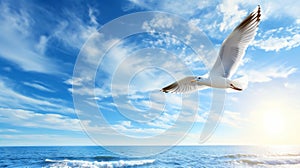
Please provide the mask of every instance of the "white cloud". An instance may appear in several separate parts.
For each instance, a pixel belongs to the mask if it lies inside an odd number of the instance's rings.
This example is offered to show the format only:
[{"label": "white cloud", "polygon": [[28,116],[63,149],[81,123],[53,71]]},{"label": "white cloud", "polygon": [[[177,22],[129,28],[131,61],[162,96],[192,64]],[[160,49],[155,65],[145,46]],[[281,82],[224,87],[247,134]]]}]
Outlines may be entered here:
[{"label": "white cloud", "polygon": [[244,10],[239,9],[239,6],[238,6],[240,2],[236,1],[225,0],[223,3],[219,4],[217,8],[219,12],[221,12],[223,16],[223,20],[221,24],[220,22],[220,26],[219,28],[221,32],[231,30],[245,17],[248,12]]},{"label": "white cloud", "polygon": [[237,17],[232,14],[241,14],[242,10],[238,10],[239,7],[245,7],[261,5],[263,12],[264,18],[288,16],[293,18],[298,19],[300,15],[297,7],[300,5],[298,1],[293,0],[289,0],[285,1],[284,5],[282,5],[282,1],[278,0],[268,1],[262,1],[256,0],[252,1],[234,0],[222,0],[221,2],[215,1],[209,1],[205,0],[199,1],[194,0],[183,3],[179,0],[170,0],[157,2],[153,1],[139,0],[141,1],[134,0],[130,0],[131,3],[139,7],[154,10],[160,10],[178,14],[189,17],[195,15],[200,10],[209,7],[219,6],[220,11],[223,11],[227,18],[232,17]]},{"label": "white cloud", "polygon": [[281,0],[275,0],[271,1],[263,1],[262,4],[261,4],[265,12],[264,11],[265,18],[275,17],[276,18],[284,17],[286,16],[291,17],[295,19],[299,19],[300,13],[298,9],[298,6],[300,6],[300,2],[296,0],[290,0],[284,1],[284,5]]},{"label": "white cloud", "polygon": [[169,112],[164,112],[163,114],[154,120],[148,123],[146,123],[150,126],[163,129],[168,129],[173,126],[174,123],[177,119],[179,115],[179,113],[170,114]]},{"label": "white cloud", "polygon": [[298,25],[291,25],[293,26],[282,28],[284,27],[281,27],[274,29],[269,30],[263,33],[258,34],[258,36],[262,38],[261,39],[253,41],[252,44],[253,45],[266,51],[275,51],[277,52],[283,49],[288,50],[300,46],[300,30]]},{"label": "white cloud", "polygon": [[[199,114],[198,112],[198,114],[194,116],[189,114],[180,121],[185,122],[201,123],[205,123],[206,119],[207,121],[208,112],[206,112]],[[188,113],[190,112],[185,112]]]},{"label": "white cloud", "polygon": [[255,42],[258,42],[254,45],[261,48],[267,51],[277,51],[277,52],[282,49],[284,49],[288,50],[292,48],[297,47],[300,45],[300,36],[298,33],[298,35],[282,37],[281,38],[277,37],[272,37],[272,36],[265,40],[260,40]]},{"label": "white cloud", "polygon": [[80,49],[89,36],[97,31],[99,24],[96,19],[97,10],[91,7],[89,7],[87,12],[91,22],[86,22],[83,18],[68,10],[63,10],[64,17],[60,17],[44,9],[38,9],[45,13],[44,17],[49,17],[50,22],[54,21],[59,23],[55,25],[49,25],[50,29],[46,30],[47,35],[41,34],[44,31],[33,31],[37,23],[35,22],[36,16],[34,16],[36,10],[30,11],[25,8],[21,8],[17,9],[13,8],[11,3],[5,2],[1,2],[0,7],[1,12],[0,19],[0,24],[2,25],[0,28],[1,33],[0,43],[2,47],[0,49],[0,56],[16,64],[25,71],[30,71],[54,74],[61,74],[63,69],[58,65],[59,61],[52,57],[51,59],[46,53],[50,41],[53,39],[59,40],[65,44],[66,48],[70,47]]},{"label": "white cloud", "polygon": [[[174,51],[166,52],[168,46],[180,48],[178,44],[179,40],[172,36],[165,36],[162,38],[163,42],[152,40],[153,44],[150,48],[144,49],[136,43],[131,43],[126,40],[122,41],[119,39],[109,39],[100,33],[95,33],[84,47],[81,53],[80,59],[76,66],[80,67],[77,76],[64,82],[66,83],[76,85],[75,90],[68,89],[72,92],[81,95],[88,95],[93,96],[95,92],[97,97],[106,96],[110,96],[111,88],[114,96],[130,95],[135,93],[137,91],[149,92],[160,89],[167,84],[173,81],[172,77],[180,78],[191,72],[189,68],[184,64],[188,62],[196,62],[195,64],[202,61],[200,57],[193,54],[188,55],[180,50],[174,52],[181,52],[178,57],[174,54],[169,55]],[[177,31],[181,23],[176,19],[167,17],[164,15],[158,15],[142,25],[145,31],[156,31],[157,29]],[[91,84],[95,73],[90,71],[98,65],[98,73],[100,77],[96,76],[96,88]],[[187,28],[183,30],[192,30],[192,32],[188,31],[184,34],[194,35],[195,27],[190,25],[191,28]],[[99,56],[104,55],[103,59],[99,60]],[[105,76],[104,79],[101,75]],[[84,64],[81,66],[78,64]]]},{"label": "white cloud", "polygon": [[43,91],[50,92],[55,92],[55,91],[50,89],[43,84],[42,84],[38,82],[24,82],[23,84],[30,87]]},{"label": "white cloud", "polygon": [[201,120],[204,124],[206,120],[207,119],[204,119],[209,116],[207,115],[212,115],[210,119],[216,120],[213,122],[219,122],[225,126],[236,127],[242,127],[242,125],[245,121],[246,123],[246,119],[245,119],[241,117],[239,112],[234,112],[226,110],[225,109],[224,113],[220,114],[208,112],[206,112],[203,114],[205,118],[202,117],[201,116],[200,122]]},{"label": "white cloud", "polygon": [[73,119],[63,115],[47,113],[48,114],[37,113],[32,111],[20,109],[2,108],[0,108],[0,122],[2,123],[11,124],[16,126],[20,126],[38,128],[45,128],[63,130],[78,131],[82,131],[82,129],[80,125],[80,120],[78,119]]},{"label": "white cloud", "polygon": [[264,82],[268,82],[275,78],[288,78],[291,74],[295,73],[297,69],[292,67],[286,67],[282,65],[280,66],[273,65],[267,67],[252,69],[242,70],[238,72],[241,75],[246,76],[248,77],[248,81],[254,83]]},{"label": "white cloud", "polygon": [[234,127],[242,127],[242,124],[246,122],[246,119],[242,118],[238,112],[233,112],[225,110],[223,116],[222,120],[221,121],[222,124],[224,124]]},{"label": "white cloud", "polygon": [[153,19],[148,22],[144,22],[142,26],[142,28],[148,31],[149,32],[150,32],[154,29],[165,29],[165,30],[169,29],[173,29],[175,28],[174,26],[174,22],[173,18],[167,17],[163,15],[158,15],[153,18]]},{"label": "white cloud", "polygon": [[[256,7],[260,2],[251,1],[233,0],[232,1],[228,0],[224,0],[220,2],[203,0],[201,1],[194,0],[182,3],[183,2],[175,0],[157,2],[151,1],[141,1],[131,0],[131,2],[137,6],[148,9],[155,10],[159,10],[177,14],[178,15],[183,16],[188,19],[197,20],[197,24],[199,28],[203,30],[204,32],[208,32],[211,37],[220,38],[224,35],[219,32],[224,32],[233,29],[235,25],[245,17],[247,13],[250,13],[249,9]],[[207,9],[211,10],[204,13]],[[201,15],[198,14],[201,13]]]},{"label": "white cloud", "polygon": [[[82,80],[84,79],[77,77],[78,78],[73,77],[73,78],[68,79],[65,81],[64,82],[65,84],[78,86],[82,85]],[[89,80],[91,80],[90,78]]]},{"label": "white cloud", "polygon": [[0,145],[3,146],[46,146],[44,145],[53,146],[55,145],[60,146],[68,146],[72,145],[76,146],[81,145],[81,146],[88,145],[96,145],[90,139],[83,134],[81,137],[78,137],[78,134],[74,134],[76,135],[74,136],[67,134],[62,135],[60,134],[56,134],[44,133],[40,132],[40,133],[33,134],[35,133],[24,133],[12,134],[1,134],[1,140]]},{"label": "white cloud", "polygon": [[70,11],[65,10],[65,15],[66,17],[59,20],[59,23],[52,35],[52,37],[54,37],[60,40],[66,44],[68,46],[75,48],[80,49],[86,40],[94,33],[96,33],[100,25],[99,24],[96,20],[95,13],[96,11],[98,11],[93,8],[89,8],[88,12],[90,19],[91,24],[87,23],[85,23],[83,19],[81,17]]},{"label": "white cloud", "polygon": [[289,89],[294,89],[299,88],[297,86],[299,85],[296,83],[286,82],[285,84],[284,82],[284,86]]},{"label": "white cloud", "polygon": [[47,47],[47,43],[49,39],[49,37],[43,35],[39,37],[41,38],[40,39],[38,44],[36,44],[36,48],[39,53],[45,53]]},{"label": "white cloud", "polygon": [[90,22],[95,25],[98,26],[99,26],[99,23],[97,21],[97,17],[96,19],[95,13],[99,13],[98,10],[97,10],[93,8],[89,7],[88,12],[90,18]]},{"label": "white cloud", "polygon": [[13,11],[10,5],[11,4],[5,3],[7,2],[3,2],[0,4],[0,8],[2,12],[0,16],[3,20],[2,21],[3,23],[7,23],[10,25],[4,25],[0,27],[5,30],[12,29],[21,34],[26,36],[30,34],[29,30],[33,21],[32,19],[26,10]]},{"label": "white cloud", "polygon": [[73,114],[74,112],[73,108],[68,107],[63,105],[67,103],[65,101],[57,99],[54,99],[50,97],[37,97],[39,98],[32,97],[22,94],[12,88],[15,84],[6,80],[0,79],[0,95],[6,95],[0,97],[1,107],[18,108],[35,110],[39,110],[58,113],[64,113]]},{"label": "white cloud", "polygon": [[123,121],[119,124],[115,124],[111,126],[113,129],[120,133],[125,134],[128,136],[139,137],[146,137],[150,136],[157,135],[165,131],[164,129],[156,128],[151,128],[137,127],[132,125],[130,121]]},{"label": "white cloud", "polygon": [[[187,1],[183,3],[179,0],[166,0],[157,2],[157,1],[137,0],[129,0],[130,2],[136,6],[152,10],[159,10],[166,11],[172,13],[179,14],[185,16],[190,16],[194,14],[197,11],[202,8],[204,8],[210,5],[211,5],[210,1],[204,0],[200,1],[194,0]],[[127,8],[127,10],[131,8],[129,7]]]},{"label": "white cloud", "polygon": [[[225,37],[222,32],[230,31],[249,13],[258,5],[261,5],[262,11],[262,20],[274,19],[291,18],[295,20],[295,23],[298,23],[300,19],[299,17],[300,15],[298,8],[300,2],[292,0],[285,1],[283,6],[280,0],[270,1],[260,1],[256,0],[254,1],[232,0],[223,0],[219,2],[215,1],[191,1],[183,3],[180,1],[162,1],[158,2],[150,1],[142,1],[130,0],[131,3],[143,8],[154,10],[159,10],[178,14],[185,17],[189,19],[194,19],[198,20],[197,24],[203,31],[208,33],[210,37],[221,39]],[[281,40],[286,41],[284,40],[290,41],[291,39],[282,39],[280,40],[271,38],[270,41],[274,40],[278,42],[282,42]],[[202,13],[199,16],[199,11],[206,10],[207,8],[211,8],[209,12]],[[294,45],[299,44],[298,40]],[[297,38],[297,39],[300,37],[296,36],[293,39]],[[272,50],[276,50],[276,48],[272,48]],[[289,43],[293,43],[293,40],[292,41]]]},{"label": "white cloud", "polygon": [[122,125],[126,127],[131,127],[131,121],[122,121],[121,124]]},{"label": "white cloud", "polygon": [[66,46],[71,47],[78,49],[80,49],[83,45],[88,39],[89,38],[93,38],[92,35],[98,35],[97,30],[101,26],[99,22],[97,20],[97,14],[99,14],[99,12],[96,8],[90,7],[88,7],[88,10],[83,12],[89,13],[88,14],[89,18],[89,22],[84,18],[80,15],[79,15],[75,12],[68,10],[64,10],[64,17],[62,18],[58,18],[58,24],[54,29],[51,35],[51,38],[55,38],[62,41]]},{"label": "white cloud", "polygon": [[[166,85],[167,81],[171,77],[164,72],[167,71],[175,71],[174,76],[184,76],[185,71],[181,71],[182,68],[187,68],[180,62],[176,64],[170,60],[175,59],[179,59],[174,56],[169,56],[169,54],[160,50],[162,49],[152,49],[140,50],[136,53],[133,53],[137,47],[135,44],[126,44],[120,43],[119,45],[115,46],[109,50],[99,64],[98,73],[100,76],[105,74],[106,78],[100,77],[96,77],[96,87],[89,84],[91,83],[95,72],[91,72],[91,69],[85,67],[94,67],[99,63],[94,59],[99,59],[99,52],[102,53],[101,49],[106,47],[100,47],[103,45],[111,45],[117,41],[115,40],[108,42],[103,41],[102,36],[97,37],[101,39],[91,39],[90,45],[86,45],[84,49],[83,56],[84,57],[81,63],[88,66],[82,66],[85,69],[78,72],[78,76],[64,82],[67,84],[72,84],[75,86],[75,90],[71,91],[83,95],[85,94],[90,95],[96,94],[96,96],[104,96],[109,94],[111,86],[114,94],[115,92],[119,95],[133,94],[127,90],[130,89],[136,89],[144,91],[142,92],[157,90],[161,89],[163,81]],[[97,41],[97,44],[103,44],[100,46],[92,41]],[[77,66],[80,66],[78,63]],[[131,88],[127,87],[131,86]]]},{"label": "white cloud", "polygon": [[[1,128],[0,133],[18,133],[21,132],[15,129],[2,129]],[[1,117],[1,113],[0,115]]]},{"label": "white cloud", "polygon": [[84,95],[92,97],[106,97],[111,95],[109,91],[110,90],[106,88],[92,87],[87,87],[83,86],[75,89],[69,88],[68,91],[74,94],[80,95]]},{"label": "white cloud", "polygon": [[17,11],[13,11],[9,5],[4,2],[0,3],[0,10],[2,11],[0,17],[0,24],[2,25],[0,28],[1,33],[0,37],[0,42],[1,46],[0,51],[0,56],[7,60],[11,61],[15,63],[25,71],[32,71],[44,73],[58,73],[60,69],[55,63],[54,59],[50,59],[46,56],[44,52],[47,41],[47,37],[41,35],[40,41],[36,42],[32,36],[32,27],[33,21],[31,17],[26,10],[21,9]]}]

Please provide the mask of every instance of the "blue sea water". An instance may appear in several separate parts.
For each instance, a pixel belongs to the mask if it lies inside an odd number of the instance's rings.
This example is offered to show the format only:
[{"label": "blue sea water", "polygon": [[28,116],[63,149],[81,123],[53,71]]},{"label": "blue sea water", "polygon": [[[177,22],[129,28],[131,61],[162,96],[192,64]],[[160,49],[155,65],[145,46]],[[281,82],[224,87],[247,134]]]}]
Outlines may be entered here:
[{"label": "blue sea water", "polygon": [[[13,168],[24,167],[33,167],[58,168],[62,167],[67,168],[76,167],[80,168],[117,167],[172,167],[211,167],[213,168],[234,167],[300,167],[300,147],[287,146],[275,147],[240,146],[176,146],[164,152],[148,157],[135,157],[121,156],[108,151],[105,148],[93,146],[83,147],[78,147],[61,146],[57,147],[0,147],[0,167],[9,167]],[[135,149],[147,151],[151,151],[151,146],[145,147],[126,146],[117,148],[121,148],[125,151],[129,150],[134,151]]]}]

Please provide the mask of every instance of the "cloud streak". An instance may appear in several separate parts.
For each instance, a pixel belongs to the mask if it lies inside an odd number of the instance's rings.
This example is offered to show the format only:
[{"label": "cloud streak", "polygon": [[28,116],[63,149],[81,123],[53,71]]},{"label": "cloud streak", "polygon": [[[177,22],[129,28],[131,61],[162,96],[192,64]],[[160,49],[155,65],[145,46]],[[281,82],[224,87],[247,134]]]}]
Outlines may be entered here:
[{"label": "cloud streak", "polygon": [[268,82],[276,78],[287,78],[291,75],[295,73],[297,70],[296,68],[292,67],[286,67],[282,65],[277,66],[275,65],[269,65],[271,66],[261,68],[253,69],[242,70],[238,72],[240,75],[249,77],[248,78],[248,81],[253,83],[257,83]]},{"label": "cloud streak", "polygon": [[258,48],[262,49],[266,51],[274,51],[278,52],[283,49],[288,50],[295,48],[299,46],[300,46],[300,31],[299,24],[298,24],[288,27],[281,27],[274,29],[272,29],[262,33],[259,33],[258,36],[262,38],[259,39],[252,42],[252,45],[256,46]]},{"label": "cloud streak", "polygon": [[0,78],[0,94],[3,96],[0,96],[1,107],[12,108],[18,108],[32,110],[39,110],[47,112],[51,112],[69,114],[74,114],[74,110],[67,106],[63,105],[67,103],[65,101],[58,99],[53,99],[49,97],[41,97],[37,98],[29,96],[22,94],[15,90],[11,87],[8,87],[8,85],[13,86],[15,85],[13,83],[6,80]]},{"label": "cloud streak", "polygon": [[33,20],[28,12],[24,9],[20,9],[16,11],[11,8],[11,4],[4,3],[3,1],[0,5],[0,10],[2,11],[0,15],[0,24],[2,25],[0,28],[1,33],[0,36],[0,46],[1,44],[0,53],[0,57],[10,61],[16,64],[25,71],[31,71],[49,74],[54,74],[59,73],[60,68],[57,65],[54,59],[51,59],[45,55],[45,47],[47,40],[45,36],[41,36],[41,40],[37,42],[32,38],[32,28]]},{"label": "cloud streak", "polygon": [[[100,25],[98,24],[95,14],[99,12],[91,7],[85,11],[90,20],[86,21],[80,16],[75,13],[68,10],[65,10],[61,13],[64,17],[51,13],[48,9],[32,7],[30,9],[22,8],[17,9],[13,7],[13,3],[6,1],[2,1],[0,4],[0,10],[2,11],[0,15],[1,32],[0,37],[0,57],[1,57],[15,64],[20,68],[25,71],[59,75],[63,74],[64,69],[59,65],[61,60],[47,52],[49,47],[49,46],[54,47],[70,55],[74,49],[78,51],[91,34],[97,31]],[[58,23],[49,26],[40,28],[39,24],[43,24],[43,21],[37,21],[38,17],[44,17],[43,19],[48,18],[44,21]],[[51,44],[54,42],[62,42],[63,46],[56,46]],[[37,26],[42,30],[38,31],[34,30]],[[36,13],[42,13],[42,15],[35,16]]]},{"label": "cloud streak", "polygon": [[55,91],[50,89],[44,85],[40,83],[36,82],[24,82],[23,84],[30,87],[43,91],[50,92],[55,92]]},{"label": "cloud streak", "polygon": [[82,129],[80,125],[80,120],[78,119],[73,119],[63,115],[47,113],[48,114],[38,113],[32,111],[20,109],[2,108],[0,108],[0,122],[17,126],[35,128],[43,128],[60,130],[77,131],[82,131]]}]

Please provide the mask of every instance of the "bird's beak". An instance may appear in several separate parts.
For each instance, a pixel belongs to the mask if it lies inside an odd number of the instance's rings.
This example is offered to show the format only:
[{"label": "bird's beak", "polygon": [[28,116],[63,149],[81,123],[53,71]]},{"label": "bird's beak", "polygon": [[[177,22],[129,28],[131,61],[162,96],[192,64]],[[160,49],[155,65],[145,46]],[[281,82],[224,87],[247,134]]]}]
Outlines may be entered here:
[{"label": "bird's beak", "polygon": [[196,82],[196,80],[194,79],[192,80],[190,81],[192,82]]}]

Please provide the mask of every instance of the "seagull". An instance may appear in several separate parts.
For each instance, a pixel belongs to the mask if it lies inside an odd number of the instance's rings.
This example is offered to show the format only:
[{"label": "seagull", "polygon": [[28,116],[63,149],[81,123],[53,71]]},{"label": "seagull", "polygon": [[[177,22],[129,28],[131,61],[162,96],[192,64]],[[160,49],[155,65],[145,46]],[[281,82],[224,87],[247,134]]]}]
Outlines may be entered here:
[{"label": "seagull", "polygon": [[237,69],[242,59],[249,44],[254,38],[256,34],[260,20],[261,12],[259,4],[258,7],[245,18],[232,32],[223,42],[219,52],[218,58],[212,68],[207,77],[201,76],[188,76],[165,87],[161,89],[162,92],[169,93],[186,93],[195,91],[210,87],[215,88],[220,88],[225,89],[229,88],[239,91],[244,90],[238,85],[240,84],[238,80],[230,80],[230,78],[234,73]]}]

